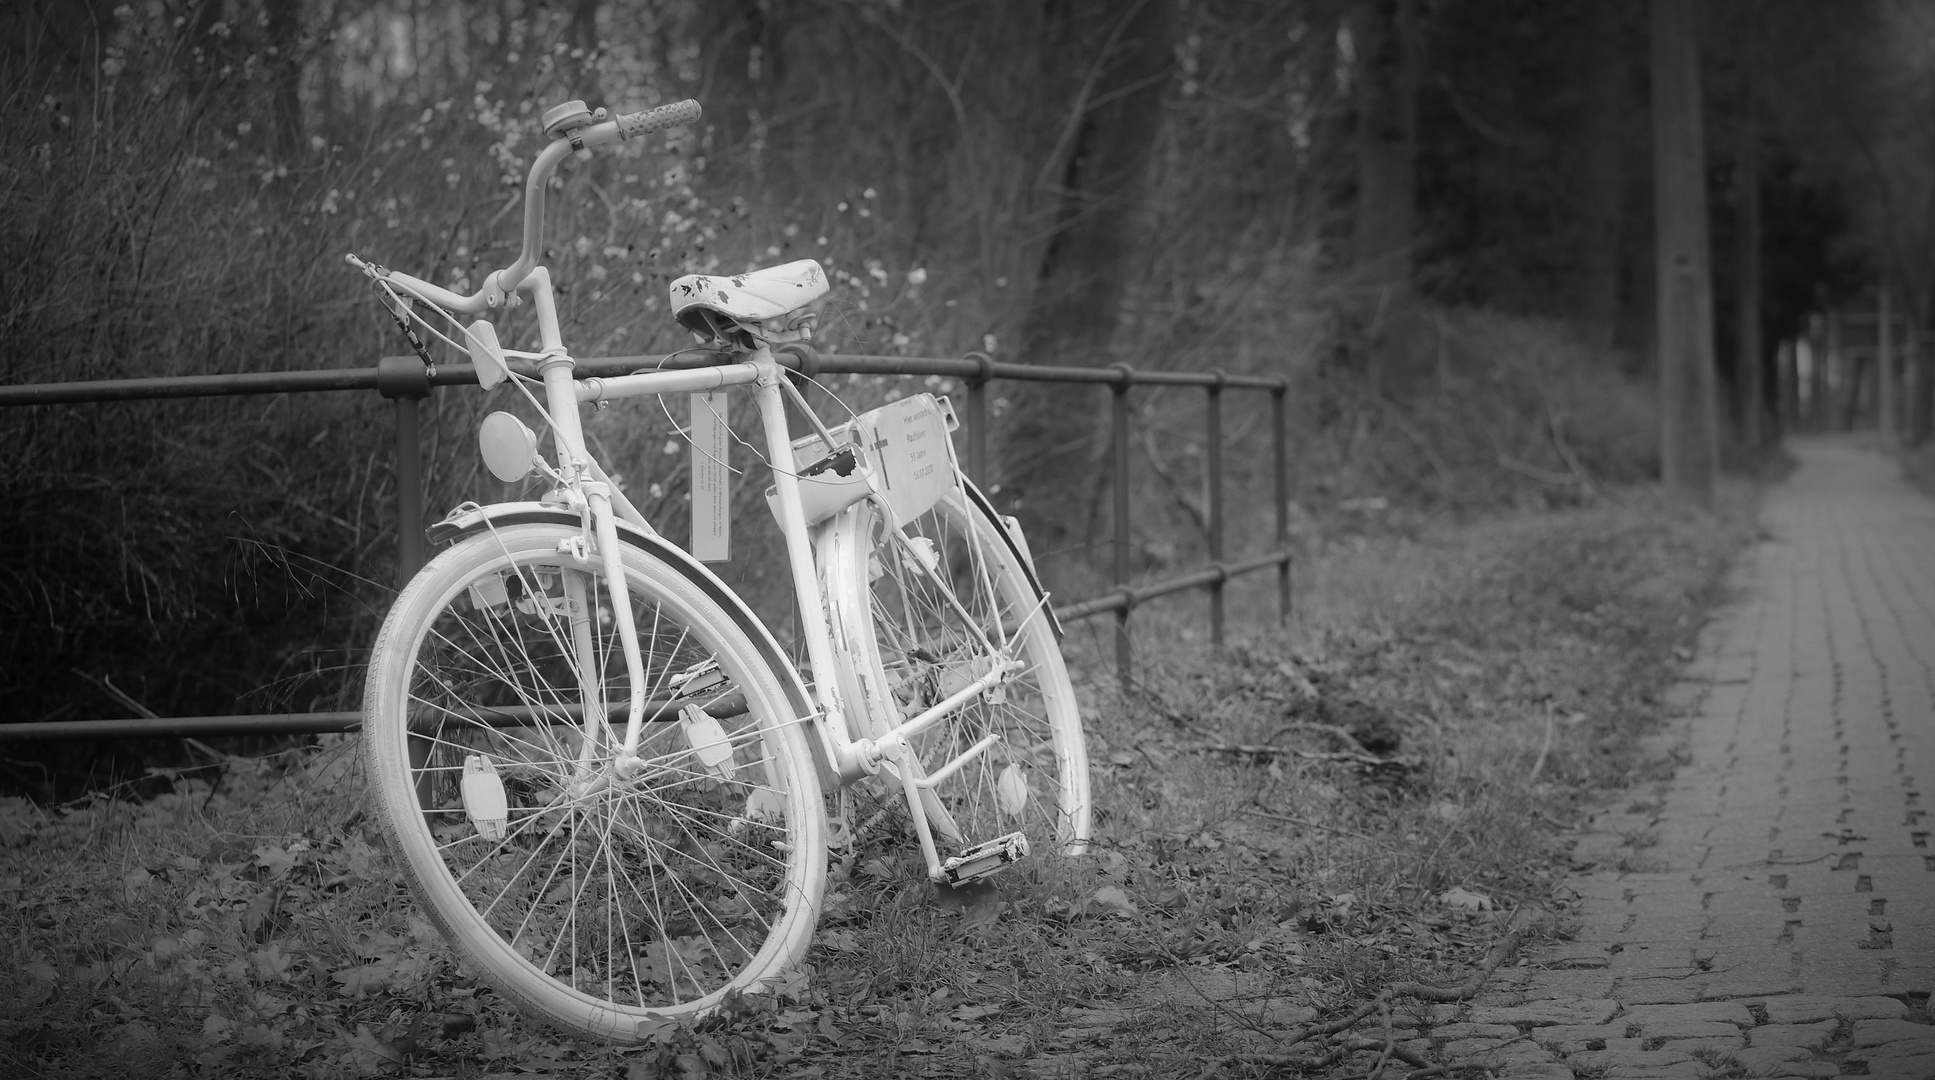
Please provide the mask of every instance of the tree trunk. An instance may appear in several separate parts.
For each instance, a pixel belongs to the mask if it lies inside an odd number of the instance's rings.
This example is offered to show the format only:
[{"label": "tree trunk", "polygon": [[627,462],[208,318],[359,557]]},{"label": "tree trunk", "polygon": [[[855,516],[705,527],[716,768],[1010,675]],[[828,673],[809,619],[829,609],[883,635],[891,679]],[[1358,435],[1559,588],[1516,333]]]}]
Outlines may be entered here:
[{"label": "tree trunk", "polygon": [[1696,7],[1681,0],[1651,0],[1652,64],[1659,373],[1662,399],[1661,438],[1662,479],[1667,489],[1705,507],[1712,504],[1718,463],[1712,302],[1703,129],[1695,21]]},{"label": "tree trunk", "polygon": [[1759,183],[1759,127],[1757,110],[1753,7],[1750,3],[1744,25],[1741,57],[1742,113],[1735,158],[1736,204],[1738,218],[1737,281],[1737,369],[1741,437],[1747,446],[1755,449],[1763,442],[1762,422],[1766,412],[1763,348],[1761,330],[1761,213]]},{"label": "tree trunk", "polygon": [[1799,353],[1798,342],[1794,340],[1784,340],[1779,343],[1776,355],[1776,407],[1777,435],[1784,435],[1798,431],[1799,411],[1798,357]]},{"label": "tree trunk", "polygon": [[1587,71],[1585,111],[1581,299],[1580,311],[1592,342],[1604,349],[1613,343],[1620,313],[1620,275],[1627,159],[1629,151],[1625,118],[1630,107],[1621,9],[1615,0],[1591,0],[1590,40],[1585,43]]},{"label": "tree trunk", "polygon": [[[1053,233],[1043,252],[1030,306],[1022,327],[1021,352],[1027,363],[1098,366],[1108,361],[1128,277],[1141,242],[1138,227],[1148,167],[1160,127],[1161,102],[1172,57],[1175,0],[1087,0],[1062,16],[1058,47],[1046,52],[1057,68],[1072,65],[1079,76],[1060,135],[1042,171],[1043,186],[1054,194]],[[1092,388],[1045,386],[1022,398],[1007,428],[1007,451],[1000,470],[1010,485],[1040,502],[1081,490],[1093,492],[1090,469],[1103,447],[1096,435],[1100,425]],[[1072,528],[1074,517],[1059,515]]]},{"label": "tree trunk", "polygon": [[1888,287],[1885,283],[1878,291],[1876,351],[1875,362],[1876,382],[1877,430],[1884,439],[1891,439],[1897,436],[1897,411],[1896,352],[1894,346],[1893,326],[1894,312]]},{"label": "tree trunk", "polygon": [[1907,356],[1907,367],[1915,373],[1910,387],[1908,441],[1909,445],[1918,445],[1931,439],[1931,423],[1935,421],[1935,348],[1931,344],[1928,333],[1921,328],[1911,325]]},{"label": "tree trunk", "polygon": [[[1061,197],[1054,213],[1055,231],[1042,257],[1037,296],[1024,331],[1024,347],[1030,360],[1052,363],[1094,363],[1103,356],[1116,321],[1127,270],[1124,260],[1136,250],[1134,218],[1140,212],[1147,167],[1159,128],[1163,78],[1171,61],[1174,0],[1139,0],[1126,10],[1093,61],[1100,76],[1079,94],[1067,127],[1074,136],[1057,147],[1061,160],[1049,162]],[[1097,14],[1121,10],[1112,2],[1089,5]]]},{"label": "tree trunk", "polygon": [[272,84],[271,107],[276,148],[286,160],[301,152],[303,140],[304,122],[300,93],[303,71],[301,54],[302,0],[266,0],[265,7],[267,37],[274,54],[269,66]]},{"label": "tree trunk", "polygon": [[1405,375],[1418,353],[1419,313],[1412,274],[1417,239],[1416,162],[1418,139],[1418,92],[1422,74],[1422,35],[1417,0],[1357,0],[1350,11],[1349,24],[1356,56],[1352,77],[1355,99],[1358,186],[1353,238],[1356,275],[1368,292],[1365,308],[1372,373],[1377,378]]}]

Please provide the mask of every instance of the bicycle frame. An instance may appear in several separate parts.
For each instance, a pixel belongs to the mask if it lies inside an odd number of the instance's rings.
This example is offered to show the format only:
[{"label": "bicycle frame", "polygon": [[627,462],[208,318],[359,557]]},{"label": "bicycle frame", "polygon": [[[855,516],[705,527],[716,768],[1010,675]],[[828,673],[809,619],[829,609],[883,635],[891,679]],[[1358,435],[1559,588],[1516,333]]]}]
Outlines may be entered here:
[{"label": "bicycle frame", "polygon": [[[551,278],[536,256],[541,249],[545,188],[558,163],[575,150],[624,138],[621,126],[639,120],[634,116],[563,131],[535,158],[527,180],[523,247],[515,263],[488,276],[480,292],[466,297],[403,273],[371,267],[351,258],[368,273],[449,311],[475,316],[520,306],[521,294],[530,295],[541,343],[536,359],[557,455],[560,487],[568,506],[581,512],[592,529],[610,590],[632,690],[624,738],[605,775],[589,756],[589,747],[608,744],[597,729],[608,722],[604,709],[589,707],[604,696],[586,685],[584,785],[597,786],[631,774],[643,764],[637,756],[646,710],[641,658],[620,561],[616,519],[621,518],[655,536],[657,531],[613,483],[587,450],[578,409],[584,402],[750,386],[759,412],[776,495],[778,522],[784,541],[819,714],[795,720],[813,726],[824,758],[843,786],[877,773],[883,761],[893,763],[908,803],[931,880],[945,877],[919,790],[941,783],[1000,739],[991,733],[930,774],[922,777],[908,740],[1006,680],[1024,665],[976,629],[990,669],[940,702],[869,737],[854,727],[855,717],[837,692],[846,663],[833,650],[826,600],[821,596],[785,411],[788,392],[831,446],[831,436],[789,383],[770,349],[762,346],[733,362],[699,368],[580,380],[573,378],[573,361],[563,343]],[[893,521],[878,485],[870,480],[870,499]],[[588,562],[588,541],[571,554]],[[908,541],[896,528],[892,534],[903,547]],[[959,611],[951,590],[942,590]],[[580,670],[595,671],[587,659]]]},{"label": "bicycle frame", "polygon": [[[793,439],[787,423],[784,372],[769,349],[761,348],[739,361],[706,368],[645,373],[579,382],[572,378],[570,357],[558,352],[540,364],[563,474],[583,492],[601,553],[616,560],[615,516],[651,532],[653,527],[631,503],[611,487],[585,447],[577,408],[585,402],[749,385],[760,414],[778,511],[776,517],[784,540],[809,667],[817,674],[812,684],[820,715],[809,718],[823,754],[842,785],[876,773],[884,760],[893,762],[910,805],[930,878],[941,878],[941,860],[917,789],[941,783],[998,741],[999,735],[988,735],[928,776],[919,776],[908,740],[1009,678],[1021,665],[984,638],[981,645],[995,661],[988,671],[936,704],[872,737],[856,728],[858,703],[842,702],[837,695],[843,661],[834,651],[797,476],[792,470]],[[636,674],[637,645],[625,623],[630,609],[623,601],[624,577],[613,569],[606,572],[628,654],[634,698],[622,745],[611,766],[621,776],[634,767],[642,728],[644,683]],[[548,289],[548,279],[534,273],[538,294]],[[587,734],[600,720],[587,709]],[[541,314],[550,306],[540,299],[536,307]]]}]

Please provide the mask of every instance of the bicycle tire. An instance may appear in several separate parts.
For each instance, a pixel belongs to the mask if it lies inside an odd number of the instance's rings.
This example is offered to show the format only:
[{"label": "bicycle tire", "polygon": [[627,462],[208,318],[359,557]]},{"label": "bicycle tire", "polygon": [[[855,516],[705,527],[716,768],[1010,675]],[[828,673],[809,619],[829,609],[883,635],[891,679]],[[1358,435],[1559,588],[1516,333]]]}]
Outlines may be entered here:
[{"label": "bicycle tire", "polygon": [[1051,838],[1064,854],[1081,854],[1090,838],[1091,809],[1086,744],[1075,695],[1044,603],[1020,557],[990,513],[960,486],[902,529],[907,536],[932,547],[935,574],[913,565],[870,500],[846,509],[821,528],[815,543],[838,636],[848,652],[873,735],[962,688],[988,669],[963,647],[972,637],[961,614],[944,601],[935,579],[943,570],[961,606],[997,645],[1019,640],[1014,652],[1025,665],[1002,689],[999,698],[985,694],[911,740],[920,772],[931,775],[987,734],[1000,733],[1002,740],[924,795],[924,805],[939,840],[966,847],[1018,829],[1035,845]]},{"label": "bicycle tire", "polygon": [[[379,822],[412,890],[461,959],[527,1011],[575,1034],[613,1042],[644,1042],[678,1022],[703,1018],[733,991],[755,991],[782,978],[808,947],[826,876],[825,812],[813,759],[798,723],[809,708],[749,613],[718,603],[700,572],[659,557],[631,538],[620,542],[653,711],[638,749],[647,766],[630,780],[588,784],[581,721],[585,701],[576,656],[594,656],[614,747],[624,730],[629,689],[599,557],[580,564],[563,551],[583,534],[574,524],[526,523],[486,528],[445,550],[405,587],[377,637],[365,698],[364,752]],[[465,769],[497,776],[503,820],[495,824],[490,780],[466,794]]]}]

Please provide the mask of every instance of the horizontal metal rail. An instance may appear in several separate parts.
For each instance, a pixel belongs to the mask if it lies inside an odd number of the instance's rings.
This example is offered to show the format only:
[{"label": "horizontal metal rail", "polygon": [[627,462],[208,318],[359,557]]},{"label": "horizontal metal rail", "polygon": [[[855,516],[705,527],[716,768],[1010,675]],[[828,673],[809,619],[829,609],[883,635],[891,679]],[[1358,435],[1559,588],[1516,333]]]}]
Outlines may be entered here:
[{"label": "horizontal metal rail", "polygon": [[[1212,643],[1223,645],[1225,628],[1223,585],[1231,578],[1274,567],[1277,573],[1279,621],[1287,621],[1291,611],[1285,379],[1224,373],[1137,370],[1123,364],[1100,368],[998,362],[981,352],[948,359],[822,353],[789,345],[779,360],[802,375],[851,374],[955,377],[966,385],[964,471],[978,483],[987,478],[988,383],[997,380],[1104,385],[1113,393],[1110,432],[1113,498],[1112,572],[1116,589],[1102,596],[1052,609],[1063,624],[1111,613],[1115,614],[1117,676],[1126,686],[1133,671],[1129,616],[1144,601],[1193,588],[1206,588],[1210,593]],[[386,357],[374,368],[117,379],[0,386],[0,408],[374,389],[395,404],[400,585],[423,564],[423,530],[408,525],[422,520],[419,402],[435,387],[477,384],[474,365],[461,362],[427,368],[414,356]],[[1128,391],[1138,386],[1202,389],[1206,394],[1206,513],[1210,566],[1173,579],[1130,585]],[[1271,394],[1276,550],[1247,560],[1225,562],[1221,395],[1224,390],[1261,391]],[[355,730],[362,720],[358,711],[119,719],[0,724],[0,743],[56,740],[327,733]],[[688,352],[664,356],[628,356],[577,360],[573,371],[581,378],[604,377],[654,368],[690,368],[718,363],[717,356]],[[535,365],[517,362],[511,368],[535,376]]]}]

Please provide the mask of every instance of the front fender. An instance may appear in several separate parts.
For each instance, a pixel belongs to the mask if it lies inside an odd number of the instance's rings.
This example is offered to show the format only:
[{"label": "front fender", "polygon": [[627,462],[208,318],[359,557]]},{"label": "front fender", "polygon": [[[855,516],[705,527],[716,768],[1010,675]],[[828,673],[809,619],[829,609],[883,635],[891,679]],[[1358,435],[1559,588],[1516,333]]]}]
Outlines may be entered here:
[{"label": "front fender", "polygon": [[[819,713],[800,673],[765,625],[731,588],[691,555],[657,534],[619,517],[615,521],[620,537],[682,571],[738,622],[780,676],[797,718],[818,717]],[[483,505],[466,502],[426,531],[432,544],[445,544],[473,534],[487,527],[531,523],[550,523],[576,528],[582,524],[580,517],[569,509],[549,503],[529,501]],[[821,738],[806,739],[821,768],[823,781],[836,774],[825,758]]]}]

